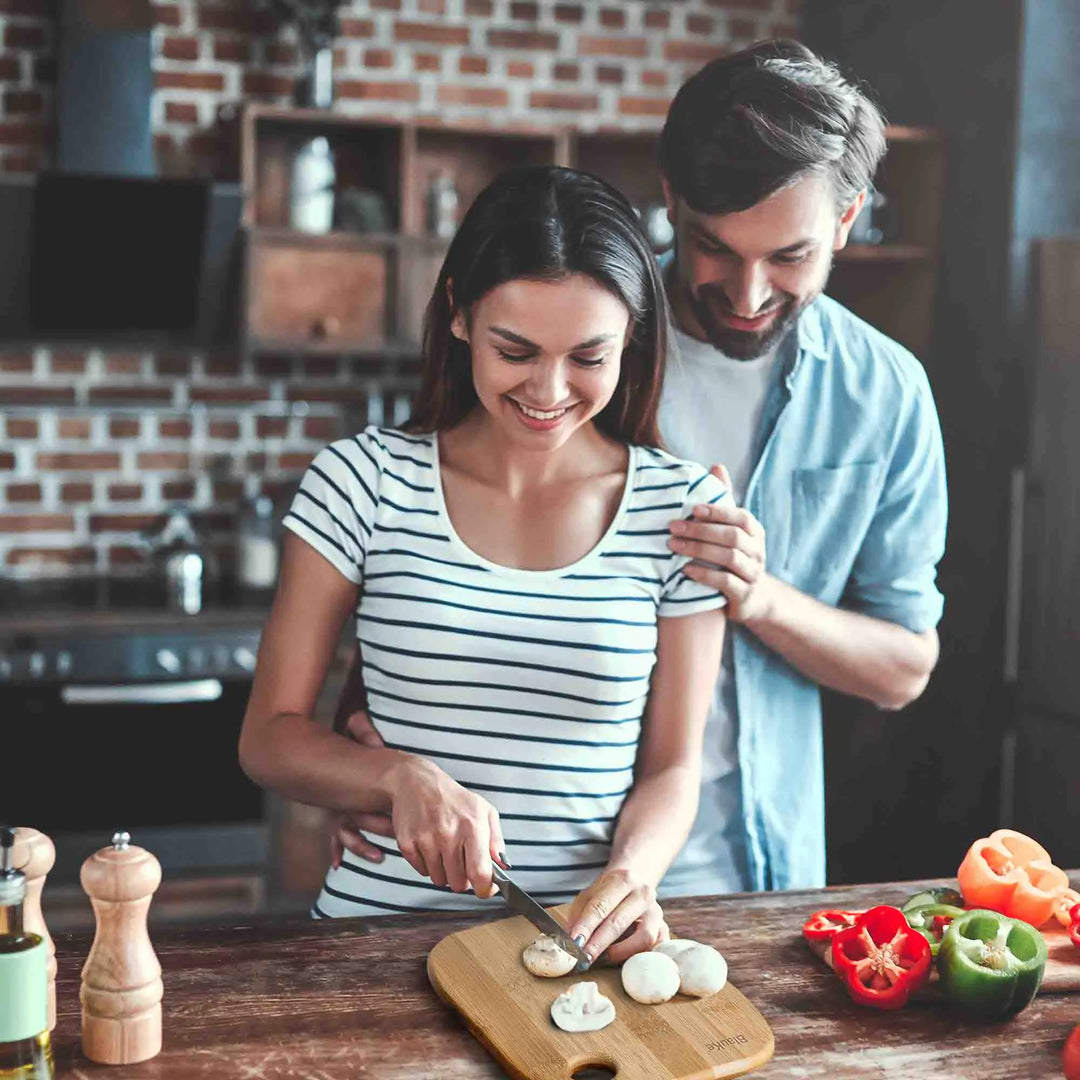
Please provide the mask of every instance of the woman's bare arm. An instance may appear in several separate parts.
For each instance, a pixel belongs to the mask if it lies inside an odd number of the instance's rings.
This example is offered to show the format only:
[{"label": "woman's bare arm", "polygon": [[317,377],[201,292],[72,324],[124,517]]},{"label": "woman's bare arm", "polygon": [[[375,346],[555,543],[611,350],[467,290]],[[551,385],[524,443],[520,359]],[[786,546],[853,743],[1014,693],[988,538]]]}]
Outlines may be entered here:
[{"label": "woman's bare arm", "polygon": [[242,768],[256,782],[296,801],[348,811],[387,811],[390,807],[388,777],[394,767],[412,755],[388,749],[368,750],[312,718],[315,704],[336,650],[343,625],[355,605],[357,588],[307,543],[289,533],[285,538],[281,574],[273,605],[261,640],[253,688],[241,731],[239,751]]},{"label": "woman's bare arm", "polygon": [[[635,783],[620,812],[610,857],[603,874],[574,900],[568,921],[569,933],[585,939],[587,951],[594,957],[606,949],[611,960],[618,963],[639,951],[649,949],[666,934],[662,912],[656,901],[656,887],[688,836],[698,807],[704,725],[718,674],[726,622],[722,609],[688,616],[659,619],[657,655],[638,755]],[[636,923],[636,928],[623,940],[618,939]]]},{"label": "woman's bare arm", "polygon": [[625,869],[656,887],[688,837],[698,806],[704,726],[718,675],[725,628],[723,609],[682,617],[658,619],[657,663],[653,674],[638,757],[635,784],[620,813],[607,869]]}]

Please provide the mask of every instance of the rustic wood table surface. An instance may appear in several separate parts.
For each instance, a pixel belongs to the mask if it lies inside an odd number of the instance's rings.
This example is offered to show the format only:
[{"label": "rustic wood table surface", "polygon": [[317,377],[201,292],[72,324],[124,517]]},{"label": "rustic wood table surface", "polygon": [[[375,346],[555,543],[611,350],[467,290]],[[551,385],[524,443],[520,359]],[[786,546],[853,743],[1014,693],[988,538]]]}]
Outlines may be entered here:
[{"label": "rustic wood table surface", "polygon": [[[137,1065],[108,1067],[90,1064],[80,1052],[79,972],[91,943],[86,935],[58,935],[58,1024],[53,1036],[58,1078],[110,1077],[114,1080],[276,1080],[287,1078],[393,1080],[498,1078],[505,1075],[431,988],[424,973],[427,953],[444,935],[476,923],[477,918],[397,917],[375,921],[283,921],[271,924],[159,931],[152,936],[164,975],[164,1048],[157,1058]],[[752,1075],[763,1078],[901,1078],[909,1080],[1034,1080],[1061,1077],[1060,1054],[1066,1035],[1080,1020],[1080,994],[1040,994],[1028,1009],[1006,1024],[962,1022],[943,1007],[915,1003],[896,1013],[877,1012],[852,1005],[838,979],[810,953],[799,934],[806,915],[819,908],[864,908],[879,902],[898,904],[918,888],[939,882],[915,882],[669,901],[664,907],[674,934],[717,944],[728,958],[732,980],[768,1019],[776,1038],[775,1057]],[[506,918],[505,906],[493,900],[491,918]]]}]

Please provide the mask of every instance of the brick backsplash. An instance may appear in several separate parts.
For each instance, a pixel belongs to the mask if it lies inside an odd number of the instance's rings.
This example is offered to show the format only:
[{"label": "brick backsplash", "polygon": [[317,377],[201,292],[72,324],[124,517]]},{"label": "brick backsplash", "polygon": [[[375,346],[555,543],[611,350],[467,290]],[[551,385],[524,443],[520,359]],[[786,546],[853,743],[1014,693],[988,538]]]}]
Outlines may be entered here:
[{"label": "brick backsplash", "polygon": [[134,354],[92,350],[76,354],[41,347],[30,352],[0,353],[0,448],[0,555],[5,574],[27,576],[80,572],[120,573],[138,568],[147,559],[139,534],[160,524],[166,508],[181,503],[191,507],[202,530],[217,547],[227,569],[238,512],[244,500],[265,493],[284,504],[313,455],[329,441],[372,422],[399,422],[406,415],[417,372],[415,362],[358,357],[305,359],[264,356],[245,361],[209,354]]},{"label": "brick backsplash", "polygon": [[[243,500],[264,491],[285,502],[309,460],[325,442],[371,421],[395,422],[404,416],[416,374],[413,364],[360,357],[295,359],[286,357],[39,347],[9,352],[0,350],[0,577],[136,571],[147,559],[138,537],[173,504],[188,504],[228,565],[236,517]],[[799,0],[354,0],[341,8],[342,34],[335,48],[337,109],[349,113],[409,117],[470,118],[596,128],[657,129],[678,84],[708,59],[764,36],[796,36]],[[245,98],[288,103],[301,68],[292,30],[276,32],[263,6],[251,0],[155,0],[153,42],[155,86],[150,115],[160,173],[232,178],[237,167],[228,121]],[[54,0],[0,0],[0,173],[32,173],[51,164],[56,33]]]}]

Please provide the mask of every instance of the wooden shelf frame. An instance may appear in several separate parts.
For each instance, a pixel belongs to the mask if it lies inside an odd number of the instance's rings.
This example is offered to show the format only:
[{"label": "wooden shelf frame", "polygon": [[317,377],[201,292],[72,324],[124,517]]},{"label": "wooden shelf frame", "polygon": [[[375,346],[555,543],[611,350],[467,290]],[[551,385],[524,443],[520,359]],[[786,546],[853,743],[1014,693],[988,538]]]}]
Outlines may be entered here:
[{"label": "wooden shelf frame", "polygon": [[[403,118],[377,114],[358,116],[327,110],[292,108],[252,103],[242,110],[240,129],[245,245],[243,342],[247,352],[378,355],[393,358],[418,355],[421,318],[449,243],[426,234],[425,196],[430,175],[442,166],[453,169],[463,212],[480,189],[506,167],[529,161],[579,167],[615,184],[641,209],[663,199],[655,153],[660,130],[603,128],[592,131],[524,123],[507,125],[482,118],[447,123],[436,117]],[[889,148],[878,176],[879,189],[891,199],[899,233],[887,243],[851,245],[837,253],[828,291],[857,313],[920,355],[928,346],[942,202],[944,143],[938,131],[919,126],[891,125],[885,130]],[[386,199],[391,231],[367,233],[338,230],[314,237],[286,226],[289,151],[320,132],[342,151],[346,179],[360,167]],[[371,260],[368,277],[356,276],[357,303],[381,304],[379,323],[367,325],[364,336],[334,335],[333,326],[348,324],[347,311],[321,316],[315,311],[299,311],[293,325],[286,318],[271,326],[252,321],[261,289],[257,257],[271,250],[290,251],[335,283],[351,258]],[[305,290],[308,304],[317,304],[318,288]],[[372,259],[374,252],[385,260],[381,274]],[[287,304],[290,290],[278,290]]]}]

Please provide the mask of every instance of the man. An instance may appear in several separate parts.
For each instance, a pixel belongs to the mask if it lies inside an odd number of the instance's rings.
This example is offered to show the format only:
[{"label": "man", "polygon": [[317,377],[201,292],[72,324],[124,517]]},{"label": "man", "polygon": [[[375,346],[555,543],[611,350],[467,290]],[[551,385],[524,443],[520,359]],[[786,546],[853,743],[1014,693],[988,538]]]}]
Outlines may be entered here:
[{"label": "man", "polygon": [[[672,103],[659,145],[663,188],[676,239],[666,278],[679,347],[666,376],[660,426],[674,454],[708,464],[732,487],[739,507],[700,507],[691,522],[672,522],[671,547],[698,560],[689,573],[727,595],[730,632],[706,732],[700,807],[691,837],[659,889],[660,896],[820,886],[825,882],[824,793],[820,685],[851,694],[888,709],[900,709],[922,693],[937,659],[942,598],[935,585],[935,567],[943,552],[946,521],[945,469],[939,424],[925,372],[907,351],[822,294],[835,252],[843,247],[885,147],[883,119],[863,94],[802,45],[776,40],[712,62],[685,83]],[[342,827],[337,839],[363,858],[378,855],[354,830]],[[349,727],[364,742],[379,739],[361,715]],[[387,821],[367,816],[351,824],[387,835]],[[354,682],[342,701],[343,715],[358,701]]]}]

